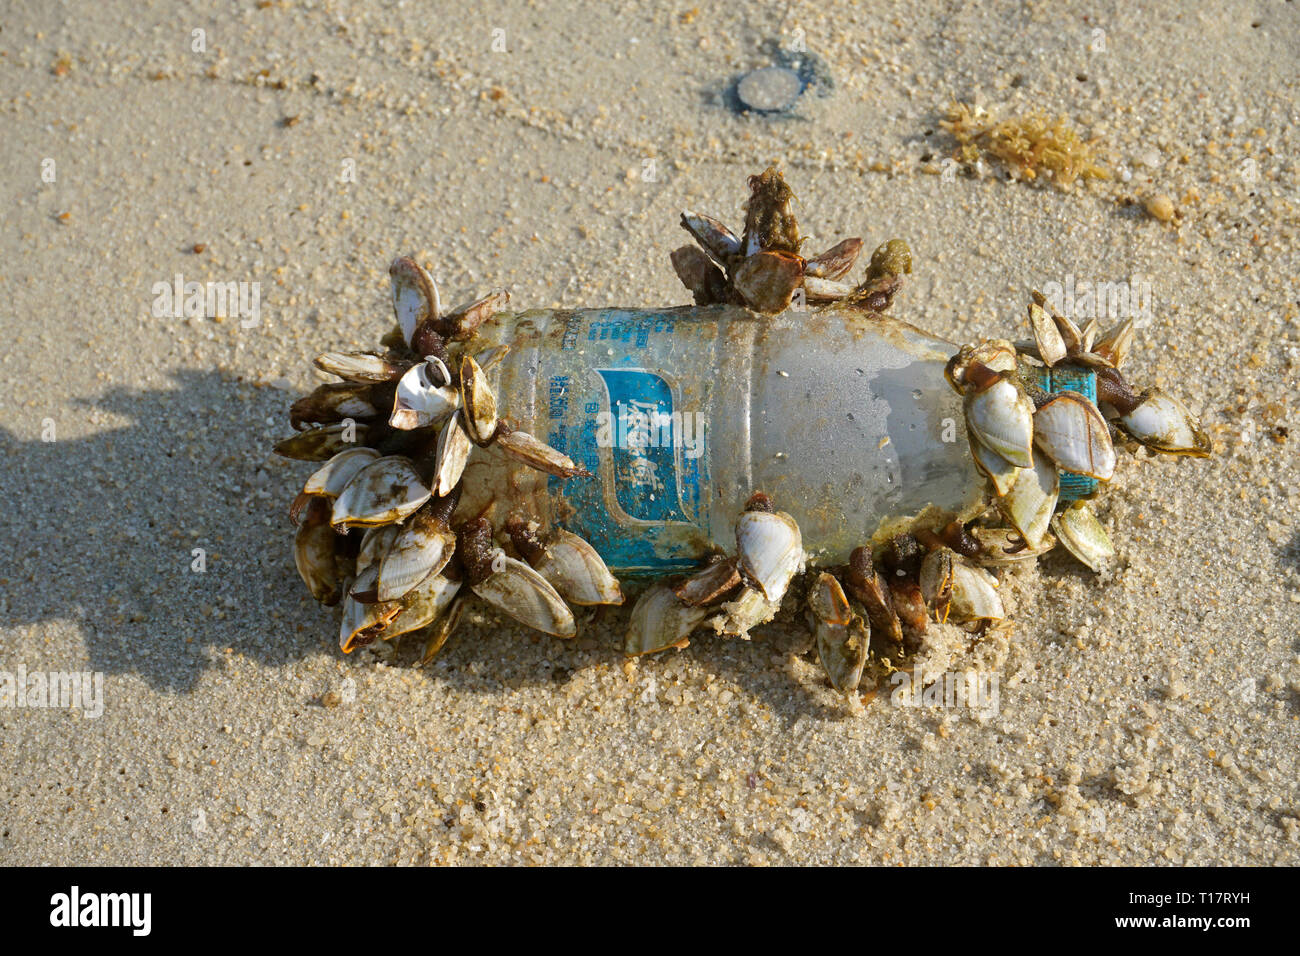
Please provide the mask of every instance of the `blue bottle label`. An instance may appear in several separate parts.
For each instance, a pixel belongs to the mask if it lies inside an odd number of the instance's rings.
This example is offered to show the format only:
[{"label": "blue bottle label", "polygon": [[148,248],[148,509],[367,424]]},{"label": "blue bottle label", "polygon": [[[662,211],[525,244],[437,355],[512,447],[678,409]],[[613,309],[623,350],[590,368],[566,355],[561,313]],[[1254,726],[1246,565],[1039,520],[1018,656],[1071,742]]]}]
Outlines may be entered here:
[{"label": "blue bottle label", "polygon": [[[1096,391],[1096,374],[1092,370],[1065,365],[1060,365],[1050,368],[1035,368],[1037,384],[1046,391],[1053,393],[1069,390],[1079,393],[1095,405],[1097,400]],[[1066,471],[1060,471],[1059,500],[1070,501],[1091,496],[1100,484],[1095,478]]]},{"label": "blue bottle label", "polygon": [[642,317],[639,321],[592,321],[565,333],[565,348],[572,349],[578,342],[601,343],[601,366],[577,373],[551,374],[547,380],[549,443],[597,475],[594,479],[548,479],[548,493],[565,504],[556,514],[556,523],[589,541],[612,567],[624,573],[658,573],[694,567],[708,544],[709,466],[706,423],[698,409],[684,409],[669,371],[645,367],[646,351],[654,338],[673,334],[673,321]]}]

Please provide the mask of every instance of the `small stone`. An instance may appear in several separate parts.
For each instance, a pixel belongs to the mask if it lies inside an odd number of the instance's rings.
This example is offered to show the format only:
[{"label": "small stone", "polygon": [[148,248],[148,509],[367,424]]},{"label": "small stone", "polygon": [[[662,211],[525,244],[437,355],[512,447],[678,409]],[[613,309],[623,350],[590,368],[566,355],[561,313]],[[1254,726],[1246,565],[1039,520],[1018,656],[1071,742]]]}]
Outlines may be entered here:
[{"label": "small stone", "polygon": [[745,109],[765,113],[785,111],[793,107],[804,87],[798,75],[791,70],[781,67],[766,67],[748,73],[739,82],[736,89],[737,96]]},{"label": "small stone", "polygon": [[1146,211],[1153,217],[1162,222],[1169,222],[1175,217],[1175,210],[1172,200],[1165,194],[1161,193],[1147,198],[1144,204]]},{"label": "small stone", "polygon": [[771,838],[784,852],[788,854],[792,852],[794,845],[794,835],[789,831],[783,828],[780,828],[771,833]]}]

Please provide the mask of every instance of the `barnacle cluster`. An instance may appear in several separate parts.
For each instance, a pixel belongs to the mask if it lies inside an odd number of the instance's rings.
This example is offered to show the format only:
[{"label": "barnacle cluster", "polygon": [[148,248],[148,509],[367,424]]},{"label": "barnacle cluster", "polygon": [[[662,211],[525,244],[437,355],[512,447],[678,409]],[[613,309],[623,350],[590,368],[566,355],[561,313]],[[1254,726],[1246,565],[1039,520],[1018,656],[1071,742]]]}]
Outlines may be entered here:
[{"label": "barnacle cluster", "polygon": [[[324,353],[316,367],[339,378],[293,403],[289,418],[298,432],[275,447],[284,456],[322,463],[292,503],[297,568],[314,597],[326,605],[343,604],[340,645],[345,653],[374,641],[418,634],[426,662],[444,646],[468,600],[475,597],[532,628],[563,638],[577,633],[572,606],[622,604],[622,587],[591,543],[557,526],[544,528],[516,503],[498,527],[484,513],[458,514],[467,461],[480,448],[561,479],[594,480],[592,474],[503,415],[485,372],[506,358],[508,345],[484,349],[474,333],[509,300],[501,291],[444,313],[435,281],[420,264],[402,256],[389,268],[397,327],[382,340],[383,351]],[[1211,446],[1199,423],[1179,401],[1157,389],[1137,390],[1120,373],[1135,338],[1132,319],[1103,331],[1094,320],[1079,327],[1036,293],[1027,311],[1033,340],[986,340],[961,347],[946,365],[947,382],[962,396],[971,460],[988,487],[974,518],[914,521],[905,531],[855,548],[844,565],[816,568],[805,591],[818,656],[833,687],[849,695],[857,689],[874,644],[896,661],[918,650],[930,621],[938,619],[977,629],[1006,616],[992,569],[1043,555],[1058,543],[1094,571],[1111,559],[1114,547],[1085,501],[1116,469],[1115,437],[1125,436],[1157,452],[1204,456]],[[712,217],[686,212],[681,223],[700,245],[675,250],[672,264],[699,304],[738,303],[757,321],[802,299],[881,318],[912,265],[906,243],[894,239],[876,248],[861,284],[841,283],[861,250],[861,239],[847,239],[814,258],[804,258],[789,187],[775,167],[751,178],[744,232],[739,238]],[[759,489],[754,491],[735,523],[735,551],[716,550],[694,571],[652,582],[640,595],[628,619],[624,650],[630,657],[682,646],[698,628],[746,638],[750,629],[772,619],[808,559],[798,523]]]},{"label": "barnacle cluster", "polygon": [[912,266],[907,243],[897,238],[883,244],[872,254],[865,278],[856,286],[840,281],[852,270],[864,243],[860,238],[846,239],[814,257],[806,258],[799,253],[806,238],[801,235],[793,209],[794,195],[777,166],[749,178],[750,196],[747,202],[744,229],[740,238],[716,218],[689,211],[681,213],[681,224],[699,246],[685,245],[672,252],[671,262],[679,278],[692,293],[697,306],[731,302],[765,314],[777,314],[792,306],[840,302],[845,306],[878,312],[886,311]]},{"label": "barnacle cluster", "polygon": [[481,515],[455,520],[463,473],[474,447],[491,448],[517,462],[563,479],[591,474],[502,415],[485,372],[505,357],[506,346],[471,354],[474,332],[509,300],[502,290],[445,313],[436,284],[425,269],[409,257],[399,257],[389,268],[397,327],[383,341],[386,351],[328,352],[314,360],[318,369],[340,378],[293,403],[290,414],[292,426],[305,429],[275,445],[276,452],[287,457],[324,463],[307,481],[289,511],[297,527],[294,552],[298,571],[315,598],[327,606],[343,603],[339,644],[345,653],[378,640],[414,635],[423,641],[425,662],[443,648],[471,594],[532,628],[562,637],[574,636],[576,628],[570,605],[618,604],[624,601],[620,586],[595,550],[581,538],[558,529],[542,541],[528,522],[516,519],[506,529],[518,558],[495,544],[491,524]]}]

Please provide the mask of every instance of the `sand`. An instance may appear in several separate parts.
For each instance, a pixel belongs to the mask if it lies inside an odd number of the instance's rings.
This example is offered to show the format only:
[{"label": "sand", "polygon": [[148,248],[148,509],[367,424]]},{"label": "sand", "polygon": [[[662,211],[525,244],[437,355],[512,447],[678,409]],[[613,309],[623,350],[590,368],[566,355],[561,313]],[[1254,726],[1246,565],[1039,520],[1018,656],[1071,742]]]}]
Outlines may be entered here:
[{"label": "sand", "polygon": [[[120,1],[22,6],[0,21],[1,182],[7,183],[1,267],[0,488],[0,670],[102,672],[105,708],[96,719],[74,709],[0,708],[0,862],[65,864],[444,863],[1294,864],[1300,860],[1300,546],[1296,403],[1300,340],[1297,79],[1300,19],[1292,4],[849,4],[616,5],[243,3],[223,9]],[[563,643],[477,613],[428,670],[337,651],[334,616],[308,599],[292,565],[286,505],[310,468],[271,455],[293,396],[317,383],[309,359],[324,348],[368,345],[390,325],[386,264],[403,251],[434,263],[446,296],[458,300],[504,284],[518,307],[681,304],[689,300],[667,266],[681,207],[738,220],[745,175],[783,159],[805,230],[821,238],[909,239],[917,267],[897,314],[951,340],[1023,333],[1028,289],[1054,280],[1148,278],[1155,312],[1133,352],[1131,377],[1182,394],[1215,439],[1208,461],[1122,455],[1116,478],[1096,509],[1120,551],[1116,569],[1096,577],[1062,554],[1007,576],[1003,589],[1015,625],[947,662],[1001,675],[997,712],[892,705],[887,690],[852,710],[827,687],[793,616],[743,642],[706,639],[623,671],[620,611]],[[936,122],[955,98],[1014,114],[1041,107],[1104,139],[1117,178],[1071,190],[942,170],[951,145]],[[802,41],[832,80],[789,118],[736,117],[726,107],[729,82]],[[261,282],[261,324],[155,316],[153,286],[179,275],[199,281]],[[1166,194],[1182,222],[1157,221],[1143,203]]]}]

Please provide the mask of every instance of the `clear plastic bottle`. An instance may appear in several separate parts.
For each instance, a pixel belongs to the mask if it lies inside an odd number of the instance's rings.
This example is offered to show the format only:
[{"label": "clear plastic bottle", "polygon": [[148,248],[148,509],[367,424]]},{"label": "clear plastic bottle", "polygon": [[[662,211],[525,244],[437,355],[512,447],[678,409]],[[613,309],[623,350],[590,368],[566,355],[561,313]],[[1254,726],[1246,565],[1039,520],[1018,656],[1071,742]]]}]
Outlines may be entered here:
[{"label": "clear plastic bottle", "polygon": [[734,550],[734,523],[751,493],[762,490],[800,523],[805,549],[825,562],[838,562],[894,522],[933,508],[957,514],[980,502],[985,483],[970,461],[959,398],[947,384],[942,369],[956,347],[897,320],[845,309],[786,313],[765,319],[734,305],[653,310],[607,309],[502,314],[478,335],[484,348],[509,343],[511,352],[488,373],[503,414],[593,472],[595,477],[562,481],[516,466],[497,453],[477,457],[466,472],[464,509],[512,508],[572,531],[591,541],[616,573],[654,573],[694,566],[715,546]]}]

